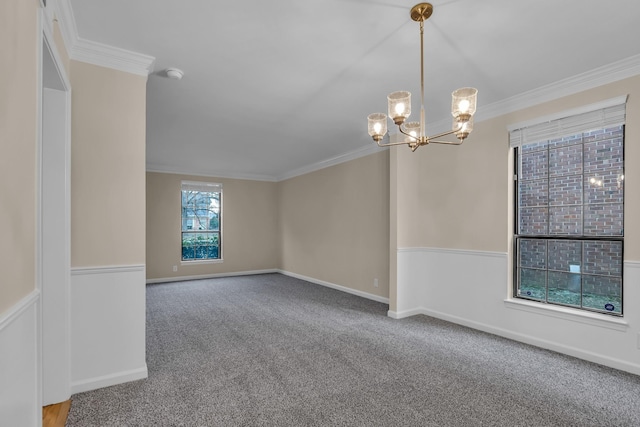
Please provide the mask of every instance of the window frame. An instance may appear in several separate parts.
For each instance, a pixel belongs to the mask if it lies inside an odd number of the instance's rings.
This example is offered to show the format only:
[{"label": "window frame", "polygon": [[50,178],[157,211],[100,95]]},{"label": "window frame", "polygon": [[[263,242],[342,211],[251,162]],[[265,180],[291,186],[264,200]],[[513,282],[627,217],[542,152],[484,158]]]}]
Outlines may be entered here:
[{"label": "window frame", "polygon": [[[180,197],[180,250],[181,254],[180,259],[180,265],[185,265],[223,263],[223,184],[206,181],[191,181],[181,180]],[[219,204],[218,211],[218,230],[206,230],[194,229],[195,223],[192,219],[192,229],[188,230],[183,230],[183,223],[185,219],[183,215],[185,207],[183,204],[183,195],[184,191],[197,191],[203,193],[218,193],[218,200]],[[217,235],[218,239],[218,258],[184,258],[184,248],[183,243],[185,234],[208,234]],[[185,190],[185,186],[190,187]]]},{"label": "window frame", "polygon": [[[519,183],[521,171],[520,156],[520,151],[525,144],[537,142],[533,140],[527,142],[521,141],[516,145],[512,144],[513,152],[513,198],[512,249],[512,277],[511,296],[515,302],[519,300],[543,308],[567,309],[576,313],[591,313],[596,316],[600,314],[612,319],[620,319],[624,317],[624,224],[625,190],[622,186],[622,235],[586,236],[583,228],[580,235],[558,234],[551,234],[549,228],[545,235],[520,234],[520,199],[521,191]],[[556,271],[549,268],[548,260],[549,254],[549,246],[550,241],[573,241],[614,242],[619,243],[621,248],[620,271],[620,313],[583,306],[583,280],[585,276],[583,267],[579,273],[581,281],[580,290],[580,306],[565,304],[549,300],[549,272]],[[545,241],[546,252],[545,257],[545,291],[544,300],[519,295],[521,270],[519,256],[520,239],[528,239]],[[626,131],[623,117],[623,122],[613,126],[606,124],[592,130],[606,129],[616,126],[622,126],[622,170],[624,175],[625,163]],[[620,102],[621,97],[595,105],[604,104],[604,108],[614,105],[626,104],[626,97]],[[566,112],[562,116],[558,116],[544,120],[532,121],[526,125],[547,122],[572,116]],[[574,110],[573,115],[595,111],[590,105],[578,111]],[[509,128],[510,134],[515,130],[522,130],[527,126],[521,125],[515,125]],[[581,250],[581,267],[585,264],[583,244]],[[589,131],[585,129],[579,132],[566,133],[562,136],[569,136]],[[586,201],[583,186],[582,206],[586,206]],[[584,181],[584,157],[582,162],[583,168],[582,177]],[[548,138],[537,140],[542,142]],[[555,134],[555,138],[562,137]],[[584,141],[580,144],[584,147]],[[517,136],[522,138],[522,134]]]}]

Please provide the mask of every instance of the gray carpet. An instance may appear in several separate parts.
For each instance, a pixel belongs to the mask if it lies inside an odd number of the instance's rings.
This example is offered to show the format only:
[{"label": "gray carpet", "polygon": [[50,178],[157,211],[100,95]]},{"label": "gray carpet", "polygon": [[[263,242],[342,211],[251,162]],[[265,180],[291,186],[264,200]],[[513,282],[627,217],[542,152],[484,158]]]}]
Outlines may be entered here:
[{"label": "gray carpet", "polygon": [[147,286],[147,359],[150,378],[73,396],[67,426],[599,426],[640,426],[640,377],[423,316],[394,320],[386,317],[386,305],[277,274],[260,275],[151,285]]}]

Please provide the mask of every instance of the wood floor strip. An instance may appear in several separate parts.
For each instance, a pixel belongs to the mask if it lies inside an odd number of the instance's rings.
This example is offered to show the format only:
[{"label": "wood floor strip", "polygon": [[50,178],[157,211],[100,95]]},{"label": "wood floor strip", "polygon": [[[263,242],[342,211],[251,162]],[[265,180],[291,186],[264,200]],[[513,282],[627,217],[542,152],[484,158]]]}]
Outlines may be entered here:
[{"label": "wood floor strip", "polygon": [[49,405],[44,407],[42,412],[43,416],[43,427],[65,427],[67,418],[71,403],[71,400],[68,400],[57,404]]}]

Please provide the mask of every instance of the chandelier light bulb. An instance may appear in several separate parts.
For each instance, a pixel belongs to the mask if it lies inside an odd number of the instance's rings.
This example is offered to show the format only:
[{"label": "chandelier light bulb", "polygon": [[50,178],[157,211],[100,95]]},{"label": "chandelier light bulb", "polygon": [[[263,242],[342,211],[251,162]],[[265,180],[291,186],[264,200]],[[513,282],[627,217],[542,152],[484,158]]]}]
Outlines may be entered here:
[{"label": "chandelier light bulb", "polygon": [[369,134],[376,142],[381,140],[387,132],[387,116],[382,113],[373,113],[368,116],[368,130]]},{"label": "chandelier light bulb", "polygon": [[388,113],[396,125],[402,124],[411,114],[411,94],[406,91],[397,91],[388,95]]},{"label": "chandelier light bulb", "polygon": [[469,109],[470,105],[470,104],[469,100],[465,99],[462,99],[459,104],[458,109],[460,113],[467,113]]},{"label": "chandelier light bulb", "polygon": [[473,116],[476,110],[477,94],[477,89],[465,87],[467,88],[459,88],[452,93],[452,114],[455,118],[461,115],[468,115]]},{"label": "chandelier light bulb", "polygon": [[410,137],[406,138],[405,137],[405,141],[409,143],[416,143],[418,140],[420,136],[420,122],[414,122],[416,121],[412,122],[405,123],[404,127],[407,135]]}]

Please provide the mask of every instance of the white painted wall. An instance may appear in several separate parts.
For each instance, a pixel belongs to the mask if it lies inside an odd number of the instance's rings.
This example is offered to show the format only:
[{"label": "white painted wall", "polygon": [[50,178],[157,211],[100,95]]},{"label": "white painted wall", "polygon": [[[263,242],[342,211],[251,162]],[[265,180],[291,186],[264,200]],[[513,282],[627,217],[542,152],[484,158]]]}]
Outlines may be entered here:
[{"label": "white painted wall", "polygon": [[390,317],[400,318],[416,314],[424,314],[598,363],[640,375],[640,313],[627,303],[640,300],[640,262],[624,262],[624,319],[596,313],[589,313],[562,307],[545,307],[516,300],[509,299],[508,254],[504,253],[426,248],[409,248],[398,250],[398,295],[410,296],[398,303],[399,310],[389,312]]},{"label": "white painted wall", "polygon": [[148,377],[145,357],[146,327],[145,269],[143,265],[84,268],[73,268],[71,272],[71,390],[72,394]]},{"label": "white painted wall", "polygon": [[41,425],[40,398],[40,391],[38,386],[39,362],[37,357],[38,351],[38,313],[39,293],[37,289],[25,297],[5,313],[0,319],[0,423],[4,426],[36,426]]},{"label": "white painted wall", "polygon": [[426,298],[426,293],[428,282],[428,275],[429,271],[428,267],[424,262],[422,254],[414,250],[406,250],[400,249],[398,252],[403,254],[397,256],[397,273],[396,310],[388,312],[390,316],[396,318],[401,318],[421,313],[422,303]]}]

